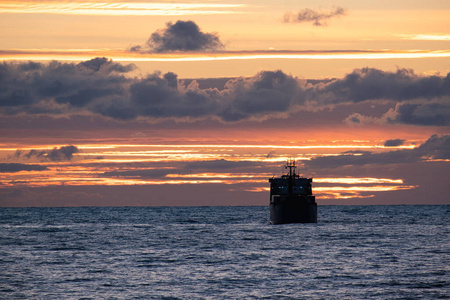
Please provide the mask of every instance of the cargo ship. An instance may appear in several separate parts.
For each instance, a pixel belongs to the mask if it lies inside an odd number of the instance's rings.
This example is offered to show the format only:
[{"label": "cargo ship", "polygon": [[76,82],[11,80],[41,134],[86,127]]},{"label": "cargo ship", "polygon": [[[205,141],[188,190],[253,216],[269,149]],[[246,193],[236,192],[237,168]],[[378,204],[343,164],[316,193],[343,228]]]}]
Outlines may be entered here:
[{"label": "cargo ship", "polygon": [[312,184],[312,178],[304,178],[297,174],[295,160],[291,159],[287,161],[285,168],[289,169],[289,173],[277,178],[274,177],[269,179],[270,185],[270,223],[273,224],[300,223],[317,223],[317,205],[315,201],[315,197],[312,193],[311,182]]}]

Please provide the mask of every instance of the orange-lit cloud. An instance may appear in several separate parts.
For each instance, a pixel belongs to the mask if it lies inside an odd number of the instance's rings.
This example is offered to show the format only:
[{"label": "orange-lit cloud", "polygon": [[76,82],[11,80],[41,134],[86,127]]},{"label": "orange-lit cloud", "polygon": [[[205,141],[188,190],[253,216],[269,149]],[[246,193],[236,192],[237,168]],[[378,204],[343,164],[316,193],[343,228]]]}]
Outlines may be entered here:
[{"label": "orange-lit cloud", "polygon": [[327,187],[318,187],[313,189],[315,193],[319,199],[334,199],[339,200],[339,199],[362,198],[371,198],[375,197],[374,193],[381,192],[397,191],[408,190],[416,188],[418,186],[413,186],[399,185],[395,186],[381,185],[377,185],[375,186],[357,186],[345,187],[341,186]]},{"label": "orange-lit cloud", "polygon": [[358,178],[349,177],[345,178],[314,178],[314,182],[319,183],[330,183],[351,184],[371,184],[378,183],[376,184],[384,183],[399,184],[403,184],[403,180],[401,179],[378,178]]}]

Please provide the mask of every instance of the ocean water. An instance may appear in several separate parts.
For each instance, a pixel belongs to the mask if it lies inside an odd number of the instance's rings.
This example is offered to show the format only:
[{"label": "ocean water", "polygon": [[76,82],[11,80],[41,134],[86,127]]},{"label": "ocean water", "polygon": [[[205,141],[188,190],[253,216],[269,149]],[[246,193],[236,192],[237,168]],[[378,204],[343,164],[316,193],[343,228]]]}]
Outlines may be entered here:
[{"label": "ocean water", "polygon": [[269,207],[165,207],[161,208],[139,207],[104,208],[0,208],[0,299],[429,299],[450,299],[449,258],[449,231],[450,206],[319,206],[319,224],[305,224],[270,225],[268,221]]}]

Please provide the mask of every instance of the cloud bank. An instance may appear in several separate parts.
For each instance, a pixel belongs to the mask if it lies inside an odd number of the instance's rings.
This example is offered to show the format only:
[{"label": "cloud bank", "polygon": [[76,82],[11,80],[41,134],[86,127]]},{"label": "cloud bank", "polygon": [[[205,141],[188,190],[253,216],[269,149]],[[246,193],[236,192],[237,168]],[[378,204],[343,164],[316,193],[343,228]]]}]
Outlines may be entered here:
[{"label": "cloud bank", "polygon": [[285,23],[294,23],[311,22],[315,26],[322,26],[327,25],[326,21],[330,19],[342,16],[346,14],[346,10],[341,7],[336,7],[335,9],[327,13],[317,11],[307,8],[303,9],[296,13],[289,12],[285,14],[283,19]]},{"label": "cloud bank", "polygon": [[[317,169],[324,168],[336,168],[346,166],[357,166],[375,164],[382,165],[387,164],[411,163],[432,160],[450,160],[450,135],[432,135],[425,143],[414,149],[408,149],[385,152],[386,153],[378,153],[364,152],[357,156],[346,153],[336,156],[325,156],[315,158],[309,161],[305,161],[306,166]],[[402,141],[394,140],[390,143],[398,143]]]},{"label": "cloud bank", "polygon": [[[212,51],[224,48],[224,44],[220,41],[218,34],[214,33],[204,33],[194,21],[183,21],[179,20],[175,23],[170,22],[166,23],[166,28],[157,30],[156,32],[152,33],[146,44],[149,52],[163,53],[172,52],[199,51]],[[146,49],[141,46],[134,46],[129,50],[133,52],[138,52]]]},{"label": "cloud bank", "polygon": [[162,74],[157,72],[141,77],[131,77],[126,74],[135,69],[134,65],[123,65],[104,58],[97,58],[77,64],[53,61],[48,64],[29,62],[24,63],[4,62],[0,65],[0,116],[29,115],[64,117],[75,115],[101,116],[118,120],[131,120],[141,118],[155,121],[168,119],[190,121],[202,119],[214,119],[227,122],[285,117],[300,110],[313,112],[326,108],[331,109],[339,105],[356,104],[367,101],[392,103],[391,108],[381,119],[353,112],[347,119],[347,123],[381,122],[419,125],[450,126],[450,73],[445,76],[419,76],[410,70],[400,69],[395,72],[387,72],[376,69],[358,69],[340,79],[310,82],[302,80],[280,71],[262,71],[251,77],[242,77],[231,79],[226,83],[223,89],[211,88],[201,88],[195,80],[186,84],[173,73]]},{"label": "cloud bank", "polygon": [[263,163],[259,162],[241,161],[233,161],[222,159],[216,160],[199,161],[189,162],[180,163],[176,168],[165,169],[157,168],[133,170],[121,170],[104,172],[102,176],[111,177],[139,178],[154,179],[162,179],[171,174],[189,174],[199,172],[239,172],[245,169],[247,172],[249,168],[262,167]]}]

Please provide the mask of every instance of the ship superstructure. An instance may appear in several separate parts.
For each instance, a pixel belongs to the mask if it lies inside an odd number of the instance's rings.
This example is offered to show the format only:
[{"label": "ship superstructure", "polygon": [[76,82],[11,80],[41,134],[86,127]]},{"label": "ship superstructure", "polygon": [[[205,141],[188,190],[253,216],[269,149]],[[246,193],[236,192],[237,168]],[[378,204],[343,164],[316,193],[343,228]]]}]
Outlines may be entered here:
[{"label": "ship superstructure", "polygon": [[317,205],[315,201],[315,197],[312,193],[311,182],[312,184],[312,178],[304,178],[297,174],[295,160],[288,160],[285,168],[289,169],[289,173],[278,178],[273,177],[269,179],[271,185],[270,190],[270,223],[273,224],[298,223],[317,223]]}]

